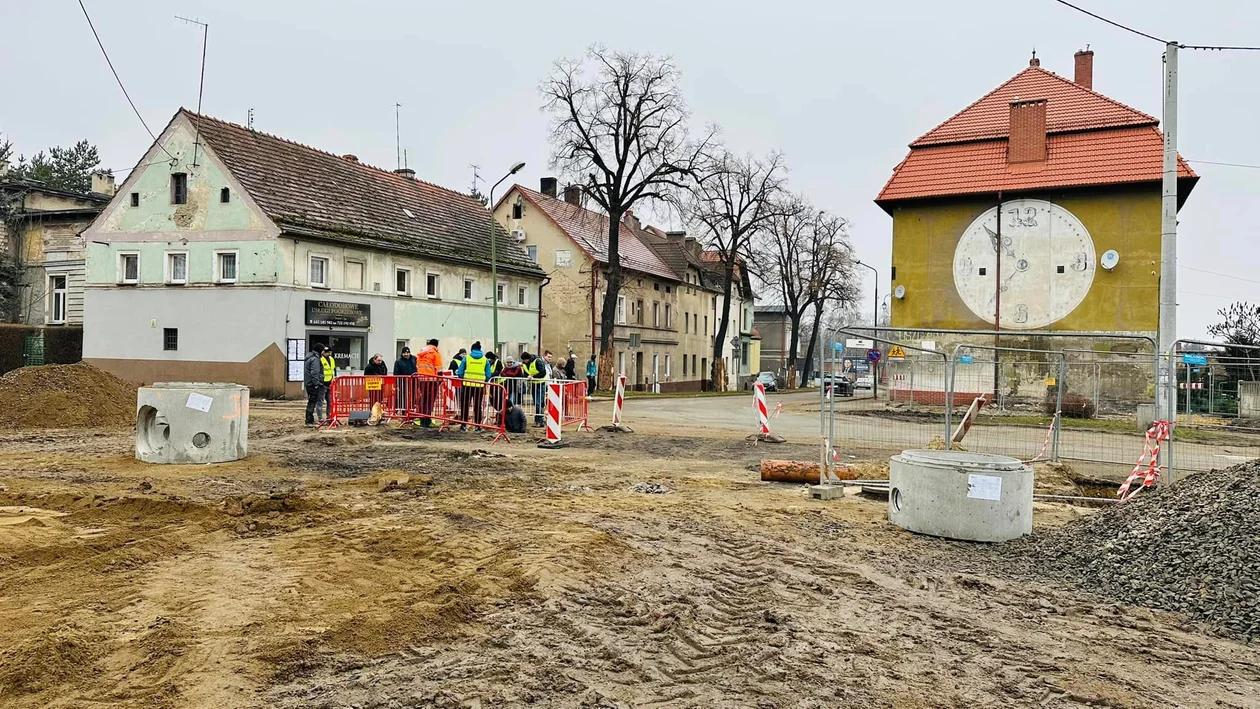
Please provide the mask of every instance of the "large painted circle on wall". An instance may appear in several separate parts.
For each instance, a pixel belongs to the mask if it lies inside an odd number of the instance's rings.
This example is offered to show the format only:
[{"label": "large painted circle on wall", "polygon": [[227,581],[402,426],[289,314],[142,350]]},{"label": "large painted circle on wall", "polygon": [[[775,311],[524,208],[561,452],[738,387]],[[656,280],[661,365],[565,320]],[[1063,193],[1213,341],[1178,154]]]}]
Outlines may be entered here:
[{"label": "large painted circle on wall", "polygon": [[1080,220],[1065,208],[1044,200],[1021,199],[1002,202],[999,244],[999,207],[990,208],[972,222],[959,239],[953,259],[953,277],[958,294],[973,314],[994,325],[999,277],[1001,281],[1000,328],[1005,329],[1038,329],[1059,321],[1077,308],[1089,292],[1098,264],[1092,238]]}]

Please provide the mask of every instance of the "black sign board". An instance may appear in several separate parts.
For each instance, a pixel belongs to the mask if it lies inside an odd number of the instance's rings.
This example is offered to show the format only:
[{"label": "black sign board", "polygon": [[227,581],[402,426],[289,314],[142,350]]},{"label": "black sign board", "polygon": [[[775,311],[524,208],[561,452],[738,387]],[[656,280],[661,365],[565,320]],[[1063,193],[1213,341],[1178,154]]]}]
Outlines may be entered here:
[{"label": "black sign board", "polygon": [[333,326],[365,328],[371,326],[370,311],[370,305],[358,303],[316,300],[305,300],[305,318],[307,326]]}]

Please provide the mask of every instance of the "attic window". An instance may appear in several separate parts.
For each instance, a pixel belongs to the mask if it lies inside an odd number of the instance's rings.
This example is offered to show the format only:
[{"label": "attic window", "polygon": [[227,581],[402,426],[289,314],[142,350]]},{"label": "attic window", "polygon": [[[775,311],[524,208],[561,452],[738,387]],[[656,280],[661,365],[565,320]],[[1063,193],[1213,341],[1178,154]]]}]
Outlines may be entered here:
[{"label": "attic window", "polygon": [[171,204],[187,204],[187,175],[184,173],[173,173],[171,176]]},{"label": "attic window", "polygon": [[138,192],[131,192],[130,195],[130,205],[133,207],[138,207],[140,200],[140,196]]},{"label": "attic window", "polygon": [[401,209],[407,217],[413,219],[415,219],[415,215],[406,208]]},{"label": "attic window", "polygon": [[222,187],[220,193],[220,203],[228,203],[230,200],[230,191],[228,187]]}]

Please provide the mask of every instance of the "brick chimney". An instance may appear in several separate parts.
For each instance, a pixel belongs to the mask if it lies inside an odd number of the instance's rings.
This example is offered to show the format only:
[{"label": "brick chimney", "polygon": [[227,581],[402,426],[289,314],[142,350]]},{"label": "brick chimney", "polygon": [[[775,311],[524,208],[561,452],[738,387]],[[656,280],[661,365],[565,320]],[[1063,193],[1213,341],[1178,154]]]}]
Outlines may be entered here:
[{"label": "brick chimney", "polygon": [[96,172],[91,175],[91,192],[108,196],[113,196],[115,192],[115,179],[111,172],[105,171]]},{"label": "brick chimney", "polygon": [[581,187],[578,185],[569,185],[564,188],[564,201],[574,205],[579,205],[581,200]]},{"label": "brick chimney", "polygon": [[622,222],[636,234],[641,231],[641,224],[638,218],[634,214],[632,210],[625,210]]},{"label": "brick chimney", "polygon": [[352,154],[345,154],[341,156],[344,160],[351,162],[357,163],[358,159],[356,155]]},{"label": "brick chimney", "polygon": [[1085,50],[1074,53],[1075,64],[1074,83],[1092,91],[1093,64],[1094,52],[1088,49],[1088,44]]},{"label": "brick chimney", "polygon": [[1046,140],[1046,99],[1016,100],[1010,104],[1008,164],[1039,162],[1045,161],[1047,153]]},{"label": "brick chimney", "polygon": [[540,192],[548,197],[557,198],[557,179],[554,177],[542,177],[540,180]]},{"label": "brick chimney", "polygon": [[415,176],[416,174],[415,170],[408,168],[399,168],[393,171],[396,174],[408,179],[415,180]]}]

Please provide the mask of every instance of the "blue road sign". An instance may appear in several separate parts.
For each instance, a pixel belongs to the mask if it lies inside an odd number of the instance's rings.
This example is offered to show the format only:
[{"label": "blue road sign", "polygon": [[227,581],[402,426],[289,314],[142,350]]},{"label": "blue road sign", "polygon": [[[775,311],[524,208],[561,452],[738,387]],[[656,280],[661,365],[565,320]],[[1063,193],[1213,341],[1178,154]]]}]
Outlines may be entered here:
[{"label": "blue road sign", "polygon": [[1190,353],[1183,353],[1182,358],[1184,364],[1191,365],[1205,366],[1207,363],[1207,359],[1206,354]]},{"label": "blue road sign", "polygon": [[964,354],[960,356],[959,361],[962,364],[971,364],[974,360],[972,354]]},{"label": "blue road sign", "polygon": [[866,358],[868,362],[875,363],[879,362],[881,357],[881,352],[877,349],[873,348],[867,350],[866,354]]}]

